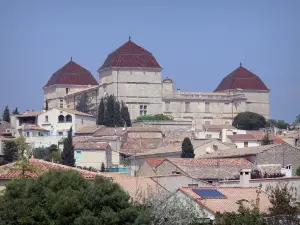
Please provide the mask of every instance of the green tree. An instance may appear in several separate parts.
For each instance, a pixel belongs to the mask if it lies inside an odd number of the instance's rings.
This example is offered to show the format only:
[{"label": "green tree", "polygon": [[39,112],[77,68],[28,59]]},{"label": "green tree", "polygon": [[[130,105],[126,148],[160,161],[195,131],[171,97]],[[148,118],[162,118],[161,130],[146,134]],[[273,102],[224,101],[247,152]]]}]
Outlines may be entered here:
[{"label": "green tree", "polygon": [[26,149],[27,149],[26,142],[25,138],[22,136],[21,136],[17,138],[16,137],[15,141],[18,147],[19,160],[20,159],[23,157],[25,157],[25,154],[27,154]]},{"label": "green tree", "polygon": [[104,120],[104,125],[108,127],[113,127],[115,126],[114,121],[114,112],[115,112],[114,108],[115,104],[115,100],[114,95],[107,95],[106,98],[106,106]]},{"label": "green tree", "polygon": [[267,145],[271,144],[271,140],[268,131],[264,137],[263,137],[262,141],[262,145]]},{"label": "green tree", "polygon": [[105,170],[105,166],[103,162],[101,164],[101,170],[99,171],[104,172],[105,172],[106,168]]},{"label": "green tree", "polygon": [[47,112],[49,110],[48,101],[47,97],[45,101],[45,106],[44,108]]},{"label": "green tree", "polygon": [[82,94],[78,101],[76,106],[76,110],[84,113],[88,113],[92,114],[93,108],[93,104],[92,106],[91,100],[88,95],[89,94],[86,93]]},{"label": "green tree", "polygon": [[122,119],[125,123],[127,127],[131,127],[132,123],[131,124],[130,114],[128,108],[122,100],[121,105],[121,115]]},{"label": "green tree", "polygon": [[19,113],[17,106],[14,111],[13,109],[12,115],[18,115]]},{"label": "green tree", "polygon": [[266,127],[273,127],[273,126],[278,128],[281,129],[288,129],[286,128],[290,125],[283,120],[279,120],[269,119],[271,120],[267,120],[266,123]]},{"label": "green tree", "polygon": [[35,148],[33,151],[33,154],[34,158],[39,159],[45,159],[49,154],[49,150],[48,148],[40,147],[39,148]]},{"label": "green tree", "polygon": [[105,110],[104,99],[102,96],[98,109],[97,124],[98,125],[103,125],[104,123],[104,118]]},{"label": "green tree", "polygon": [[10,112],[8,106],[6,106],[3,113],[3,117],[2,120],[7,122],[10,123]]},{"label": "green tree", "polygon": [[194,158],[195,156],[193,146],[190,139],[188,138],[184,138],[183,142],[182,143],[182,149],[181,158]]},{"label": "green tree", "polygon": [[12,162],[17,160],[18,158],[18,149],[17,144],[13,141],[5,141],[4,144],[3,152],[4,154],[4,158],[5,162]]},{"label": "green tree", "polygon": [[296,176],[300,176],[300,166],[299,166],[296,171]]},{"label": "green tree", "polygon": [[114,126],[120,127],[124,125],[124,124],[122,120],[120,108],[120,104],[115,98],[114,103],[114,116],[113,120]]},{"label": "green tree", "polygon": [[72,127],[71,127],[68,132],[68,136],[67,137],[64,141],[64,145],[62,155],[62,164],[69,166],[75,167],[74,148],[72,136]]},{"label": "green tree", "polygon": [[[96,225],[100,224],[111,225],[143,225],[141,224],[150,225],[149,221],[143,221],[141,217],[144,215],[143,207],[137,206],[130,202],[130,196],[122,190],[120,186],[103,177],[96,177],[95,182],[88,182],[77,171],[65,171],[53,170],[37,178],[21,179],[14,180],[7,185],[4,195],[0,196],[0,212],[1,224],[13,225],[14,224],[24,224],[39,225],[54,224],[59,225],[72,224],[79,225],[83,224]],[[142,220],[144,223],[137,223]]]},{"label": "green tree", "polygon": [[235,117],[233,122],[233,126],[240,129],[251,130],[257,130],[260,128],[264,128],[266,125],[266,120],[263,116],[253,112],[244,112],[240,113]]},{"label": "green tree", "polygon": [[300,123],[300,114],[298,115],[297,115],[295,120],[294,125],[299,125]]}]

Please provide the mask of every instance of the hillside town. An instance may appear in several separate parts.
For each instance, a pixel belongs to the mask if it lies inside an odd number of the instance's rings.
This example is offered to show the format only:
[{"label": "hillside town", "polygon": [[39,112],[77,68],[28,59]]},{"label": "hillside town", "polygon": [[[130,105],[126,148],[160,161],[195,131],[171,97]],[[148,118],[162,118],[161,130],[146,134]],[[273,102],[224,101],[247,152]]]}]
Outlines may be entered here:
[{"label": "hillside town", "polygon": [[[260,203],[258,207],[262,213],[267,213],[271,203],[268,196],[268,188],[285,183],[291,190],[291,205],[300,200],[300,166],[299,115],[292,126],[278,121],[270,120],[269,89],[260,78],[241,64],[222,80],[213,92],[185,92],[175,88],[171,78],[162,79],[162,67],[150,52],[130,39],[110,54],[98,70],[98,80],[85,68],[72,59],[52,74],[44,88],[44,102],[40,102],[43,107],[40,111],[27,110],[22,113],[16,108],[11,114],[7,107],[0,122],[0,155],[1,159],[0,176],[1,190],[12,180],[17,178],[23,173],[27,177],[37,177],[53,169],[73,170],[79,172],[85,179],[92,180],[100,175],[110,179],[128,193],[133,201],[140,202],[154,194],[169,196],[160,204],[164,204],[174,197],[180,201],[191,201],[191,206],[209,223],[215,223],[219,213],[238,212],[238,200],[256,201],[257,191],[261,190]],[[20,169],[12,170],[23,156],[30,165],[36,166],[35,172]],[[24,142],[22,151],[20,140]]]}]

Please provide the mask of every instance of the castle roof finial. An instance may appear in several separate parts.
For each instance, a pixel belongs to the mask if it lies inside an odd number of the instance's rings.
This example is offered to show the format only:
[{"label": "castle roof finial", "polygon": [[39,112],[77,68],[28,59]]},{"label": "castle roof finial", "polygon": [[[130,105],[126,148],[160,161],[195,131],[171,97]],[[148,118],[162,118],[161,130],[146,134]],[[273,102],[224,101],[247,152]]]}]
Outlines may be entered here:
[{"label": "castle roof finial", "polygon": [[240,62],[240,68],[242,66],[242,62]]},{"label": "castle roof finial", "polygon": [[72,57],[71,55],[70,61],[72,61]]},{"label": "castle roof finial", "polygon": [[131,36],[129,36],[129,41],[131,41]]}]

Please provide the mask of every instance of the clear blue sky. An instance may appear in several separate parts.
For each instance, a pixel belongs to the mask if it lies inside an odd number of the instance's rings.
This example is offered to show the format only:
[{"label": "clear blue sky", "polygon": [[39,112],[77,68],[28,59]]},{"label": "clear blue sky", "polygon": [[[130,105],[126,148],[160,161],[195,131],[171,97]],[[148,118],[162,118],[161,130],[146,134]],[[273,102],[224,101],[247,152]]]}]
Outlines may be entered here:
[{"label": "clear blue sky", "polygon": [[291,123],[300,112],[300,64],[299,60],[300,46],[300,0],[281,1],[277,0],[231,1],[173,1],[169,0],[133,1],[129,0],[109,1],[91,0],[87,1],[69,0],[38,1],[34,0],[26,1],[4,0],[0,2],[0,27],[1,31],[0,40],[0,114],[6,104],[11,108],[18,106],[22,113],[26,108],[40,110],[43,105],[43,86],[54,72],[70,60],[71,55],[75,61],[89,70],[97,77],[97,71],[109,53],[127,41],[130,34],[133,41],[149,50],[164,68],[163,77],[168,76],[175,81],[175,85],[185,91],[213,91],[222,79],[226,75],[238,67],[241,61],[246,68],[259,75],[271,90],[271,117],[277,119],[284,119]]}]

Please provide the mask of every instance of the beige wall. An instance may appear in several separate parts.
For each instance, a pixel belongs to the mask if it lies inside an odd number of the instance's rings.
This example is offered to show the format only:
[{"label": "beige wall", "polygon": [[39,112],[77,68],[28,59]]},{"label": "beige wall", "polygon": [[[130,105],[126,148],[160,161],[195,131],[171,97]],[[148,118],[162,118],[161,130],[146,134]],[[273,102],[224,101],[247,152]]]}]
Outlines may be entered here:
[{"label": "beige wall", "polygon": [[85,126],[96,125],[96,119],[97,121],[96,117],[92,117],[82,116],[76,115],[76,121],[74,129],[75,131],[80,129]]},{"label": "beige wall", "polygon": [[244,92],[247,97],[246,106],[246,111],[249,111],[258,113],[262,115],[267,119],[271,118],[270,117],[270,105],[269,92],[261,91],[262,92],[256,91],[245,90]]},{"label": "beige wall", "polygon": [[76,151],[81,151],[81,158],[80,160],[76,160],[76,166],[87,167],[93,167],[100,170],[102,162],[104,163],[106,168],[111,167],[112,163],[112,153],[110,148],[109,148],[105,150],[84,150],[76,149],[75,152],[76,155]]},{"label": "beige wall", "polygon": [[75,109],[76,109],[77,104],[81,97],[83,93],[87,93],[88,96],[90,100],[91,104],[93,104],[95,108],[96,107],[99,105],[101,98],[99,98],[98,92],[98,88],[90,90],[82,91],[81,92],[66,96],[65,99],[66,104],[66,108]]},{"label": "beige wall", "polygon": [[151,176],[155,176],[156,174],[154,170],[152,168],[148,163],[149,162],[145,161],[144,162],[140,167],[137,172],[137,176],[143,176],[147,177]]},{"label": "beige wall", "polygon": [[220,151],[228,149],[232,148],[231,147],[220,142],[216,142],[217,144],[218,145],[214,145],[214,141],[213,141],[206,144],[199,146],[200,147],[194,146],[195,159],[196,158],[198,158],[203,155],[207,154],[207,151],[211,151],[209,152],[212,153],[216,151]]}]

